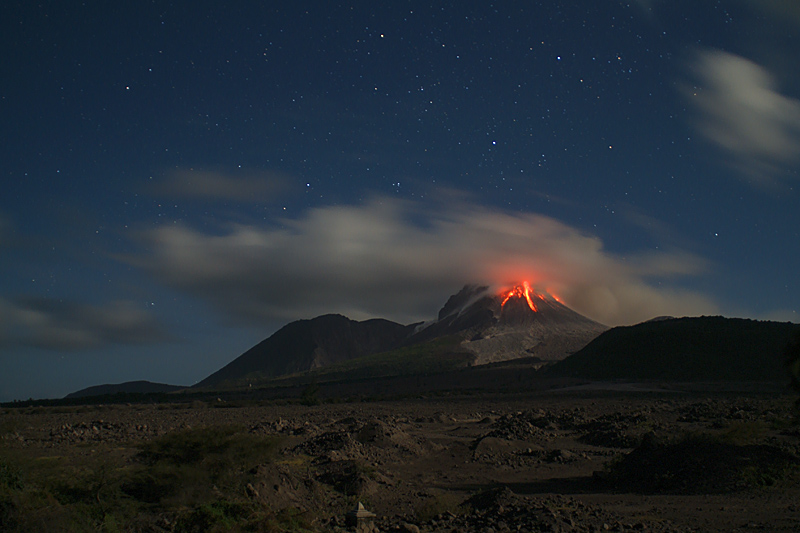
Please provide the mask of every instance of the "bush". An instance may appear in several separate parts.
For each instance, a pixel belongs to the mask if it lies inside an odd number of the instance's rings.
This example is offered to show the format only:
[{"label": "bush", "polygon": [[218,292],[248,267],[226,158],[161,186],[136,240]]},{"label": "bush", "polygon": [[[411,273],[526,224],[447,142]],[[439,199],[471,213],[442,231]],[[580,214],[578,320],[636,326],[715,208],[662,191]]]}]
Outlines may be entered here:
[{"label": "bush", "polygon": [[161,503],[172,497],[178,497],[176,504],[202,505],[215,501],[214,488],[227,488],[239,492],[247,483],[245,473],[257,464],[275,461],[278,442],[277,438],[252,435],[232,426],[211,426],[173,432],[141,445],[137,458],[144,465],[123,487],[124,493],[145,503]]},{"label": "bush", "polygon": [[220,500],[199,506],[187,513],[180,515],[176,521],[174,531],[178,533],[188,533],[212,531],[216,530],[223,531],[230,531],[238,523],[246,519],[251,513],[246,505],[225,500]]},{"label": "bush", "polygon": [[742,445],[755,443],[762,439],[766,433],[767,429],[765,423],[758,421],[738,421],[730,424],[720,435],[720,439],[731,444]]},{"label": "bush", "polygon": [[14,490],[22,489],[22,477],[19,468],[3,460],[0,460],[0,487],[5,487]]},{"label": "bush", "polygon": [[798,457],[773,446],[749,444],[745,445],[733,444],[729,435],[690,434],[676,440],[659,441],[648,436],[637,449],[608,464],[602,477],[618,490],[659,493],[698,494],[725,493],[773,485],[795,477],[798,473]]},{"label": "bush", "polygon": [[88,454],[83,443],[61,450],[63,455],[48,455],[35,448],[13,450],[0,448],[0,531],[122,531],[134,524],[132,530],[154,530],[159,520],[169,519],[175,531],[205,531],[254,530],[268,518],[257,502],[247,499],[245,487],[253,478],[253,466],[275,460],[279,442],[276,437],[254,435],[234,426],[209,426],[172,432],[131,449],[125,446],[96,444]]},{"label": "bush", "polygon": [[314,531],[313,525],[305,513],[295,508],[288,507],[283,509],[269,517],[266,521],[266,531],[273,532],[295,532],[299,533],[303,532]]}]

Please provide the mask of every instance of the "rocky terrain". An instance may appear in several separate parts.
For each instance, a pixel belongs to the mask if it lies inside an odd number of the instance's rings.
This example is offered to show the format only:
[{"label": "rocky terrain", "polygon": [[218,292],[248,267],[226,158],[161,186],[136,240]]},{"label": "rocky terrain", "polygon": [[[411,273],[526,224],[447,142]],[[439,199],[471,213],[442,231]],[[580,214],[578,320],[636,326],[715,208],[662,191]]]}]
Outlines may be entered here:
[{"label": "rocky terrain", "polygon": [[[305,405],[284,401],[243,404],[219,399],[170,404],[8,408],[1,412],[0,439],[0,529],[12,531],[33,529],[147,531],[444,531],[448,532],[569,531],[797,531],[800,527],[798,469],[799,433],[794,418],[792,395],[741,393],[702,394],[662,390],[619,392],[583,389],[516,394],[479,394],[447,398],[417,397],[403,400]],[[360,502],[375,516],[356,527],[347,524],[346,515]]]},{"label": "rocky terrain", "polygon": [[578,351],[608,328],[581,315],[565,306],[548,293],[537,293],[527,283],[499,291],[485,286],[468,285],[449,299],[439,312],[435,321],[421,325],[409,341],[413,342],[452,335],[461,338],[461,348],[474,356],[471,364],[478,365],[511,360],[525,357],[539,359],[542,363],[561,360]]}]

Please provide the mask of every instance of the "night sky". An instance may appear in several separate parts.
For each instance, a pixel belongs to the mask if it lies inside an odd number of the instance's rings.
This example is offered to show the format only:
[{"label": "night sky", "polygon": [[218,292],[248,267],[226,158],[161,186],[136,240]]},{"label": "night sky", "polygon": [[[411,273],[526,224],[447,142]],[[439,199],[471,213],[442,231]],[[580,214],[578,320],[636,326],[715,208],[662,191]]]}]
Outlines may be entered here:
[{"label": "night sky", "polygon": [[526,279],[587,316],[611,326],[636,323],[660,315],[716,315],[800,322],[800,67],[800,7],[794,0],[517,2],[178,2],[35,2],[8,0],[0,8],[0,172],[0,400],[59,397],[90,385],[143,379],[190,386],[290,321],[336,311],[357,320],[378,316],[405,323],[433,319],[445,300],[467,283],[501,284]]}]

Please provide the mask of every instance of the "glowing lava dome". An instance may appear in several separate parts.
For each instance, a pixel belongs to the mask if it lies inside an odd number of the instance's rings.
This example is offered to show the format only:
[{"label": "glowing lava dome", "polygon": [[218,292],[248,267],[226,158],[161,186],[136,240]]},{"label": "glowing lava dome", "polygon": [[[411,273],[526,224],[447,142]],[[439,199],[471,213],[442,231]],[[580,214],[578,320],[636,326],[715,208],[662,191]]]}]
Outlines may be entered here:
[{"label": "glowing lava dome", "polygon": [[535,292],[530,286],[529,282],[525,281],[508,291],[504,291],[500,294],[503,298],[501,306],[504,306],[512,298],[524,298],[532,311],[537,312],[537,308],[533,300],[534,297],[544,300],[544,296],[535,293]]}]

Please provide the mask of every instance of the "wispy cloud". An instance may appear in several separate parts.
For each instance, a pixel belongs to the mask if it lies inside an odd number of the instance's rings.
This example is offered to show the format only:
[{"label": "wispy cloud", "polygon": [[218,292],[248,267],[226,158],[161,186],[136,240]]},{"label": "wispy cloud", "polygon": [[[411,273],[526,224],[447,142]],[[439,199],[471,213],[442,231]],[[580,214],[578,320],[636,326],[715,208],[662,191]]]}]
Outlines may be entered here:
[{"label": "wispy cloud", "polygon": [[158,195],[187,198],[198,198],[216,200],[227,200],[250,203],[267,203],[275,201],[277,196],[285,192],[289,185],[289,180],[286,176],[273,172],[268,172],[238,176],[231,176],[220,172],[203,170],[180,170],[169,175],[165,180],[154,185],[151,191]]},{"label": "wispy cloud", "polygon": [[716,304],[702,294],[668,288],[677,276],[695,276],[703,271],[704,261],[687,253],[634,254],[624,258],[608,253],[599,239],[546,216],[487,209],[464,200],[435,205],[377,197],[362,205],[318,207],[298,218],[281,220],[279,225],[264,227],[234,223],[212,235],[186,226],[163,227],[143,233],[149,254],[128,259],[167,284],[211,302],[226,316],[252,322],[276,319],[292,320],[335,311],[358,319],[377,316],[408,322],[432,318],[448,296],[467,283],[503,283],[525,279],[550,289],[580,312],[609,325],[632,323],[665,314],[680,315],[717,312]]},{"label": "wispy cloud", "polygon": [[718,50],[707,50],[700,53],[693,67],[700,88],[685,88],[685,93],[699,113],[697,124],[703,134],[725,152],[726,159],[739,171],[749,179],[762,184],[770,184],[781,177],[790,166],[800,162],[800,100],[784,96],[778,92],[775,79],[765,68],[743,57]]},{"label": "wispy cloud", "polygon": [[111,344],[142,344],[167,340],[168,336],[157,324],[154,318],[144,310],[127,301],[116,301],[96,306],[43,298],[33,298],[10,300],[0,298],[0,348],[7,346],[25,346],[62,351],[96,348]]}]

